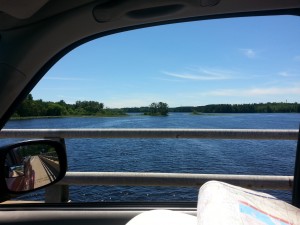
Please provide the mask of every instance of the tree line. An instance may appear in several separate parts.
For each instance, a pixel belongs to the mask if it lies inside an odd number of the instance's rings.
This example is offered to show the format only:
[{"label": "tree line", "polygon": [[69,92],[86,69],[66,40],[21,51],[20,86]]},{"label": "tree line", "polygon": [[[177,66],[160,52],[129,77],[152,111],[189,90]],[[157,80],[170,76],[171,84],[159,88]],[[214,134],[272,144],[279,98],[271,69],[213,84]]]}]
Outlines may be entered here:
[{"label": "tree line", "polygon": [[252,104],[218,104],[202,106],[195,107],[196,112],[209,113],[293,113],[300,112],[300,104],[296,103],[261,103],[255,104],[256,103]]},{"label": "tree line", "polygon": [[115,109],[104,108],[104,104],[96,101],[77,101],[73,104],[69,104],[62,100],[55,102],[46,102],[42,100],[34,100],[30,93],[14,113],[13,117],[41,117],[64,116],[122,116],[127,114],[125,113],[141,113],[145,115],[158,116],[166,116],[170,112],[188,112],[196,114],[199,113],[300,113],[300,104],[296,103],[264,103],[242,104],[214,104],[202,106],[186,106],[169,108],[167,103],[161,102],[153,103],[145,107],[138,107]]},{"label": "tree line", "polygon": [[68,116],[116,116],[127,115],[122,110],[118,109],[112,109],[104,108],[104,104],[96,101],[76,101],[75,104],[67,104],[65,101],[61,100],[58,102],[49,102],[51,101],[46,102],[42,100],[34,100],[30,93],[17,109],[13,115],[13,117],[35,117]]},{"label": "tree line", "polygon": [[[122,109],[114,109],[104,108],[104,104],[96,101],[76,101],[75,104],[68,104],[63,100],[57,101],[59,102],[44,101],[40,99],[38,100],[34,100],[32,94],[29,94],[17,109],[13,115],[12,118],[33,117],[41,117],[80,116],[122,116],[126,115],[127,111]],[[161,102],[155,103],[155,102],[147,107],[141,107],[139,112],[143,113],[144,115],[157,116],[164,116],[168,115],[168,104]]]},{"label": "tree line", "polygon": [[[191,112],[206,113],[300,113],[300,104],[296,102],[296,103],[268,103],[264,103],[242,104],[213,104],[202,106],[184,106],[180,107],[168,108],[168,112],[187,112],[193,113]],[[134,107],[132,108],[123,108],[122,111],[129,113],[143,113],[149,111],[149,107]]]}]

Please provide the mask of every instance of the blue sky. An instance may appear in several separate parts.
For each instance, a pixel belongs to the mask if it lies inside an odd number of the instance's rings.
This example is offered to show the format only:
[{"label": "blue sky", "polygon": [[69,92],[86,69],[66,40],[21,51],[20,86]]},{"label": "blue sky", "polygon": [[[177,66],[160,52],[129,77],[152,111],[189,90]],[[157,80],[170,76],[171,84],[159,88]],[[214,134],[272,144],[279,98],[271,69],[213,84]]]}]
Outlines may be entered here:
[{"label": "blue sky", "polygon": [[194,106],[225,103],[233,104],[240,103],[279,102],[300,102],[300,18],[289,16],[279,17],[265,17],[230,19],[192,22],[154,27],[125,32],[101,38],[82,45],[68,54],[55,65],[32,91],[34,99],[42,99],[46,101],[58,101],[62,99],[69,103],[73,103],[77,100],[91,100],[103,102],[106,107],[136,107],[149,105],[153,102],[164,101],[172,107],[181,106]]}]

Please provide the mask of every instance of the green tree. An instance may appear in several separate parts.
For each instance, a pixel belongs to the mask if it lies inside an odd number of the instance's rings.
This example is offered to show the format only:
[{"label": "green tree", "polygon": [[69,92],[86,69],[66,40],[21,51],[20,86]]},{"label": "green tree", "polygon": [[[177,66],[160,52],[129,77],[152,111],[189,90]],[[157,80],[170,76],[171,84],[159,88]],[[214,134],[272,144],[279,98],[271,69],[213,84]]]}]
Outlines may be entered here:
[{"label": "green tree", "polygon": [[47,116],[62,116],[67,114],[66,108],[63,106],[56,103],[49,103],[48,107],[47,108]]},{"label": "green tree", "polygon": [[84,114],[85,115],[94,115],[101,112],[103,109],[105,104],[94,101],[76,101],[74,108],[76,112],[80,115],[82,115],[83,112]]},{"label": "green tree", "polygon": [[151,103],[149,107],[148,112],[146,112],[143,114],[154,116],[167,116],[169,111],[168,104],[166,103],[161,102],[157,103],[153,102],[155,103]]},{"label": "green tree", "polygon": [[36,104],[35,103],[31,94],[29,94],[22,103],[17,110],[16,113],[17,114],[22,117],[31,116],[36,116],[37,112]]},{"label": "green tree", "polygon": [[156,115],[158,112],[158,108],[157,103],[151,103],[151,105],[149,107],[149,111],[150,115]]},{"label": "green tree", "polygon": [[160,115],[167,116],[169,111],[168,106],[168,104],[167,103],[159,102],[158,105],[157,109],[158,107],[158,112]]},{"label": "green tree", "polygon": [[27,95],[26,100],[33,101],[33,97],[32,94],[28,94],[28,97]]}]

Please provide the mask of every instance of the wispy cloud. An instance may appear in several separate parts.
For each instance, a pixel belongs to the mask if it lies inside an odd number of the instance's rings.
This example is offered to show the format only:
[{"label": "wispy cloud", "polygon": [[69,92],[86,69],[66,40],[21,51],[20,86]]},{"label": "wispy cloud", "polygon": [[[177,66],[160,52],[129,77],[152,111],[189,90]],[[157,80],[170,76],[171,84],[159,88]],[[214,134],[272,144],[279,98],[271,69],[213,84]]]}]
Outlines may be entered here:
[{"label": "wispy cloud", "polygon": [[281,71],[283,72],[279,72],[278,75],[284,77],[298,77],[299,76],[299,72],[297,76],[297,73],[293,72],[295,73],[291,72],[293,73],[286,71]]},{"label": "wispy cloud", "polygon": [[164,74],[169,76],[178,78],[182,79],[193,80],[207,81],[216,80],[224,80],[233,79],[233,75],[232,77],[233,72],[225,71],[210,69],[198,69],[196,70],[191,70],[187,72],[182,73],[178,73],[170,72],[163,71]]},{"label": "wispy cloud", "polygon": [[171,79],[173,78],[169,79],[165,78],[161,78],[157,77],[159,78],[152,78],[154,79],[163,81],[174,82],[182,82],[182,80],[180,79]]},{"label": "wispy cloud", "polygon": [[248,58],[255,58],[257,56],[257,52],[255,50],[251,49],[250,49],[246,48],[248,49],[239,49],[242,54]]},{"label": "wispy cloud", "polygon": [[71,100],[84,100],[87,98],[81,97],[75,96],[77,97],[73,96],[59,95],[56,96],[59,98],[61,98]]},{"label": "wispy cloud", "polygon": [[78,91],[82,90],[82,88],[72,87],[48,87],[50,88],[46,87],[38,87],[34,90],[41,91]]},{"label": "wispy cloud", "polygon": [[284,72],[279,72],[278,75],[284,77],[288,77],[291,75],[287,72],[283,71]]},{"label": "wispy cloud", "polygon": [[272,87],[270,88],[262,88],[242,89],[222,89],[204,93],[202,93],[202,95],[209,96],[248,96],[253,96],[272,95],[280,95],[293,94],[300,95],[300,88],[292,87],[286,87],[280,88],[276,87]]},{"label": "wispy cloud", "polygon": [[[174,94],[171,96],[167,93],[163,95],[156,92],[157,93],[149,92],[143,92],[145,93],[140,92],[136,92],[134,93],[130,93],[127,95],[125,95],[121,93],[108,96],[101,98],[101,100],[107,107],[112,108],[133,107],[149,106],[152,102],[160,102],[160,101],[168,103],[170,107],[174,102]],[[175,100],[175,104],[176,106],[176,102]]]},{"label": "wispy cloud", "polygon": [[[140,94],[141,95],[137,95],[134,97],[129,96],[126,98],[124,98],[124,96],[119,97],[115,97],[109,98],[104,101],[105,102],[107,107],[112,108],[134,107],[148,106],[149,105],[153,102],[161,101],[166,102],[165,99],[160,99],[162,98],[155,95],[153,95],[153,96],[145,94],[146,95]],[[135,97],[138,96],[140,97]]]},{"label": "wispy cloud", "polygon": [[294,58],[295,61],[300,62],[300,55],[296,56]]},{"label": "wispy cloud", "polygon": [[92,79],[81,78],[73,77],[45,77],[44,79],[49,80],[53,80],[68,81],[92,81]]},{"label": "wispy cloud", "polygon": [[119,100],[107,100],[106,102],[106,106],[110,108],[117,108],[130,107],[134,107],[147,106],[148,105],[146,101],[141,99],[122,99],[121,101]]}]

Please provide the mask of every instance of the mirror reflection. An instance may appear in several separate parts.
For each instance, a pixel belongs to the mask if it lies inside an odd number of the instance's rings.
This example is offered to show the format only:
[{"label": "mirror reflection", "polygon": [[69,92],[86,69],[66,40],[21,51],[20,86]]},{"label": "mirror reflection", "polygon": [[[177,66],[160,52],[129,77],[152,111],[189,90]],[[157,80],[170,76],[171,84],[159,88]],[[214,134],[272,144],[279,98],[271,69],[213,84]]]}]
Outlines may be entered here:
[{"label": "mirror reflection", "polygon": [[10,191],[19,192],[32,190],[46,185],[51,183],[56,180],[60,173],[60,168],[58,156],[56,150],[53,146],[46,144],[29,144],[27,145],[19,146],[15,148],[9,150],[7,154],[5,159],[6,177],[6,182],[7,186]]}]

